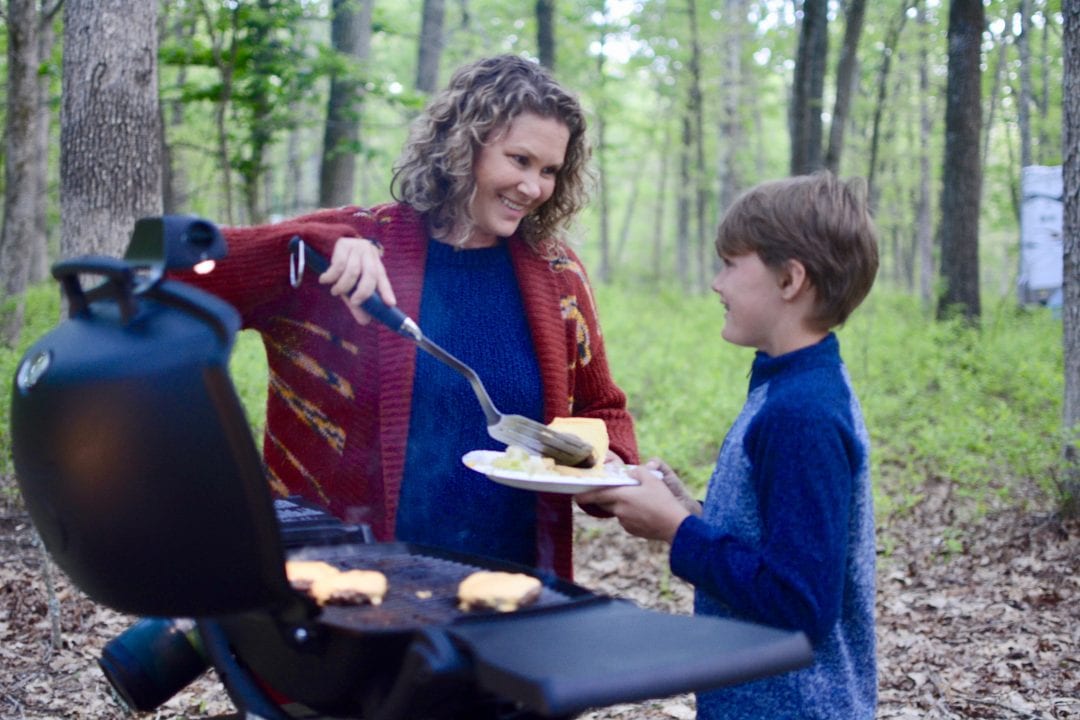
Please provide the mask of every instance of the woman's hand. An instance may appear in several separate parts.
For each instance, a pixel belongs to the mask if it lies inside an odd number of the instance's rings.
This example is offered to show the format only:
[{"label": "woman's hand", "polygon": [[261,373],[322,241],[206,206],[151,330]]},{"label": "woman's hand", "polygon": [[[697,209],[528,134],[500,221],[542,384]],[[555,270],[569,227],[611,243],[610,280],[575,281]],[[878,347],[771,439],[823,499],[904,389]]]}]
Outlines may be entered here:
[{"label": "woman's hand", "polygon": [[[595,490],[576,495],[575,499],[580,505],[593,504],[615,515],[624,529],[636,536],[671,542],[683,520],[691,514],[700,513],[700,507],[688,494],[676,475],[666,464],[654,459],[645,465],[630,471],[631,475],[639,481],[640,485]],[[664,478],[657,478],[650,470],[660,470]]]},{"label": "woman's hand", "polygon": [[358,323],[366,326],[373,318],[359,306],[377,291],[386,305],[396,305],[396,299],[381,259],[381,249],[375,242],[361,238],[343,238],[336,241],[330,260],[330,267],[319,276],[319,282],[330,286],[330,294],[341,297]]}]

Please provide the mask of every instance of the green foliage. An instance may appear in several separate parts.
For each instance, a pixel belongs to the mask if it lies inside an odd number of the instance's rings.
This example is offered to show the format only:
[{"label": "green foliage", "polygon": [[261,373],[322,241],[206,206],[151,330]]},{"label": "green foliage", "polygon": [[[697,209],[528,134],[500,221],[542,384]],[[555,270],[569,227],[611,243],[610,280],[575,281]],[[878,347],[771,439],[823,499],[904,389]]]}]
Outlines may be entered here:
[{"label": "green foliage", "polygon": [[247,414],[256,442],[261,443],[263,434],[267,393],[267,373],[265,352],[259,335],[253,331],[242,331],[237,337],[230,363],[230,370],[235,388]]},{"label": "green foliage", "polygon": [[[60,295],[56,284],[50,282],[35,285],[27,292],[25,318],[19,342],[15,348],[0,346],[0,379],[3,389],[0,393],[0,477],[12,474],[10,435],[10,412],[11,392],[18,364],[28,348],[56,325],[60,317]],[[238,335],[230,361],[230,371],[234,385],[250,422],[256,439],[261,441],[267,390],[267,377],[265,355],[260,339],[254,332],[244,331]],[[0,306],[0,316],[7,309]]]},{"label": "green foliage", "polygon": [[[33,287],[26,293],[26,308],[19,344],[13,349],[0,344],[0,414],[0,476],[8,476],[11,472],[11,452],[9,427],[11,393],[18,363],[27,348],[38,338],[55,325],[59,316],[59,293],[55,284],[45,283]],[[4,317],[15,301],[7,297],[0,307],[0,318]]]},{"label": "green foliage", "polygon": [[1064,389],[1060,323],[1047,310],[1025,311],[1005,302],[990,310],[979,328],[962,322],[928,322],[913,298],[895,293],[875,292],[841,334],[846,358],[865,410],[874,445],[874,464],[880,503],[901,508],[917,498],[918,489],[928,476],[952,482],[955,491],[989,505],[1001,498],[1015,499],[1014,493],[1029,481],[1054,494],[1061,450],[1060,417]]},{"label": "green foliage", "polygon": [[[959,323],[928,322],[917,302],[905,295],[878,289],[838,333],[845,360],[864,410],[873,443],[872,463],[880,513],[900,512],[918,500],[923,480],[933,477],[951,482],[956,493],[974,498],[981,507],[1017,499],[1017,492],[1033,483],[1053,495],[1061,445],[1059,430],[1063,379],[1060,323],[1046,311],[1020,311],[1005,303],[978,329]],[[714,296],[690,298],[605,287],[598,290],[608,354],[615,377],[629,396],[643,458],[662,456],[699,492],[704,488],[724,436],[744,400],[752,351],[727,344],[720,336],[723,312]]]},{"label": "green foliage", "polygon": [[[872,462],[879,516],[902,512],[919,499],[926,478],[949,481],[956,495],[973,499],[978,509],[1019,501],[1033,484],[1056,498],[1055,478],[1060,477],[1060,421],[1063,390],[1061,323],[1046,310],[1018,310],[1010,301],[991,306],[981,327],[929,321],[917,302],[906,295],[878,288],[839,332],[843,355],[862,404],[873,443]],[[721,442],[744,401],[752,350],[731,345],[720,337],[724,313],[715,296],[682,297],[672,293],[642,293],[637,286],[596,287],[609,361],[616,379],[628,394],[643,458],[662,456],[700,493],[705,488]],[[266,364],[260,338],[251,332],[240,333],[230,363],[231,375],[257,438],[261,438],[266,395]],[[23,340],[17,349],[0,349],[0,375],[10,389],[18,360],[32,342],[53,327],[59,314],[58,294],[53,284],[42,284],[29,291]],[[9,391],[0,395],[0,473],[10,473]]]},{"label": "green foliage", "polygon": [[597,294],[609,362],[616,379],[627,394],[635,421],[641,457],[662,456],[693,488],[702,490],[707,482],[724,434],[738,413],[747,388],[747,373],[753,352],[721,340],[723,310],[715,296],[686,298],[673,293],[635,293],[613,287],[598,287]]}]

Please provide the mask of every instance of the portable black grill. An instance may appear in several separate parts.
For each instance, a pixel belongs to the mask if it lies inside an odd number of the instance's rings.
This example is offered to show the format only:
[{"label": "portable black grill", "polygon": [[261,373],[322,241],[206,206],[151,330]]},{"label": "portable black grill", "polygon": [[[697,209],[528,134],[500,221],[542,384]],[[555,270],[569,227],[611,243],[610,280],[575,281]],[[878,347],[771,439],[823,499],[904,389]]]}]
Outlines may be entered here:
[{"label": "portable black grill", "polygon": [[[717,687],[795,669],[811,662],[811,648],[802,634],[717,618],[668,616],[545,575],[539,601],[513,613],[463,612],[456,606],[456,584],[478,568],[537,572],[486,558],[402,543],[382,543],[302,502],[272,499],[243,411],[228,374],[228,359],[239,321],[231,306],[190,286],[163,278],[163,268],[224,255],[224,242],[213,225],[191,217],[140,220],[126,260],[90,256],[56,264],[53,269],[69,303],[69,318],[30,347],[17,370],[12,397],[12,446],[18,482],[35,525],[54,560],[88,596],[120,611],[147,616],[196,618],[202,645],[238,710],[266,718],[361,717],[367,719],[572,717],[588,708]],[[383,605],[319,607],[289,586],[283,569],[286,557],[325,560],[341,568],[380,569],[390,581]],[[87,275],[103,281],[93,289],[83,287]]]}]

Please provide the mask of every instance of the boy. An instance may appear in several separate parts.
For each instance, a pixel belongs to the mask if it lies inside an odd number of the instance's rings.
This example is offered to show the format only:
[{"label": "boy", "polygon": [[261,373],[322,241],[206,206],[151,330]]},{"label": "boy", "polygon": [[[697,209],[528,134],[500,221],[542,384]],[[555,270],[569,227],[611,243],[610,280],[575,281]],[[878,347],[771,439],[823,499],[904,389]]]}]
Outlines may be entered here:
[{"label": "boy", "polygon": [[727,312],[721,337],[734,344],[756,348],[746,404],[723,442],[703,505],[694,500],[668,466],[655,458],[646,465],[664,472],[662,481],[638,469],[639,486],[598,490],[576,496],[579,503],[594,503],[615,514],[625,529],[638,536],[670,542],[671,571],[695,585],[695,611],[803,631],[814,646],[815,662],[804,670],[698,694],[698,718],[874,718],[876,700],[874,613],[875,549],[867,432],[833,332],[868,295],[878,267],[876,234],[865,200],[864,187],[822,173],[760,184],[736,199],[721,223],[715,245],[723,264],[712,284]]}]

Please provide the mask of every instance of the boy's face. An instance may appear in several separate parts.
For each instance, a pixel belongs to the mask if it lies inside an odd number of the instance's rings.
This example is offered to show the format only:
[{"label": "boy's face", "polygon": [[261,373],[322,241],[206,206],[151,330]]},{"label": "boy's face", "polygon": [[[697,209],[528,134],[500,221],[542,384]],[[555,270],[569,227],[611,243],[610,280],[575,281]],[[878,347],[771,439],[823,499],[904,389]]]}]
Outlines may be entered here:
[{"label": "boy's face", "polygon": [[783,338],[783,320],[788,316],[788,308],[782,296],[781,278],[775,271],[764,264],[757,253],[752,252],[739,255],[721,257],[721,268],[714,278],[711,287],[719,295],[726,312],[722,336],[726,340],[737,345],[756,348],[772,355],[782,354]]}]

